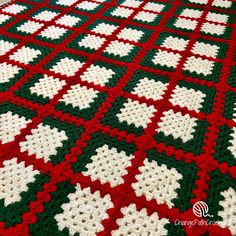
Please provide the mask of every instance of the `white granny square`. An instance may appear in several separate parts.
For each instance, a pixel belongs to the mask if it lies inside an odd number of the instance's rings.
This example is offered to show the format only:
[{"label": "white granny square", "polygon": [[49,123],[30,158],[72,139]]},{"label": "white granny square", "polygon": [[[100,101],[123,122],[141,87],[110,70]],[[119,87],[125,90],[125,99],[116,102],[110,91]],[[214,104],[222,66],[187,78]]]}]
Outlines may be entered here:
[{"label": "white granny square", "polygon": [[154,21],[157,16],[157,14],[147,12],[143,11],[140,11],[134,18],[134,19],[139,20],[144,22],[148,22],[149,23]]},{"label": "white granny square", "polygon": [[10,64],[8,64],[5,62],[1,63],[0,64],[0,83],[2,83],[9,82],[13,77],[14,79],[14,76],[22,69],[20,68],[19,67],[14,65],[14,66]]},{"label": "white granny square", "polygon": [[[144,208],[140,210],[137,210],[137,208],[135,204],[131,204],[131,205],[121,208],[122,216],[123,214],[122,218],[116,220],[116,222],[119,227],[115,230],[112,231],[112,236],[122,236],[120,235],[128,236],[126,235],[133,236],[142,236],[146,235],[155,236],[163,235],[163,236],[168,234],[167,230],[164,226],[169,223],[169,220],[165,218],[160,219],[157,213],[157,212],[151,214],[151,215],[146,212],[148,211]],[[145,230],[145,235],[144,233]]]},{"label": "white granny square", "polygon": [[77,0],[58,0],[56,3],[60,5],[66,6],[70,6],[77,2]]},{"label": "white granny square", "polygon": [[0,24],[1,24],[10,19],[11,17],[7,15],[1,14],[0,15]]},{"label": "white granny square", "polygon": [[99,93],[98,91],[93,89],[94,88],[87,88],[86,86],[82,86],[79,84],[71,86],[71,87],[67,92],[67,93],[63,95],[62,99],[59,100],[66,103],[64,104],[70,104],[74,107],[79,107],[80,110],[84,109],[89,108],[91,103],[93,103],[95,98],[97,98],[97,96]]},{"label": "white granny square", "polygon": [[65,15],[63,16],[56,21],[57,24],[66,25],[64,26],[72,27],[77,24],[77,23],[81,21],[82,20],[78,17],[73,16],[69,15]]},{"label": "white granny square", "polygon": [[202,55],[210,57],[216,58],[219,50],[219,47],[217,45],[213,45],[206,43],[200,42],[196,42],[193,47],[191,51],[196,54]]},{"label": "white granny square", "polygon": [[126,0],[120,5],[125,6],[135,8],[139,7],[142,3],[142,1],[132,0]]},{"label": "white granny square", "polygon": [[136,195],[140,196],[144,195],[148,201],[154,199],[160,204],[164,203],[168,205],[169,207],[173,207],[174,205],[171,201],[179,196],[175,190],[180,188],[179,180],[184,177],[174,168],[169,169],[166,165],[162,164],[163,165],[158,165],[156,161],[152,160],[150,163],[146,157],[143,166],[139,167],[139,174],[135,175],[136,182],[131,185],[134,190]]},{"label": "white granny square", "polygon": [[91,158],[92,162],[88,163],[86,166],[87,170],[83,172],[83,175],[88,176],[90,176],[93,181],[99,179],[103,184],[108,182],[109,184],[110,182],[111,187],[114,187],[120,184],[124,183],[124,181],[122,177],[128,173],[126,169],[129,166],[131,166],[131,159],[135,158],[134,157],[133,155],[128,155],[123,151],[119,151],[115,148],[110,148],[108,145],[104,144],[104,145],[100,147],[95,150],[96,154],[94,154]]},{"label": "white granny square", "polygon": [[183,16],[192,18],[196,18],[197,19],[201,17],[202,13],[202,11],[194,9],[184,9],[181,13],[180,15]]},{"label": "white granny square", "polygon": [[149,122],[150,123],[151,122],[151,118],[153,117],[156,110],[153,105],[149,106],[148,107],[145,103],[141,103],[141,104],[137,101],[133,101],[130,99],[129,98],[125,104],[124,103],[124,108],[121,108],[120,113],[119,113],[116,115],[118,118],[120,122],[127,122],[128,124],[129,125],[134,124],[137,128],[139,127],[146,128]]},{"label": "white granny square", "polygon": [[96,9],[100,4],[93,2],[87,1],[83,1],[76,6],[76,7],[80,9],[91,11]]},{"label": "white granny square", "polygon": [[56,72],[54,73],[59,73],[63,75],[70,76],[74,76],[79,69],[81,68],[84,63],[80,62],[81,61],[76,61],[76,60],[65,57],[66,58],[63,58],[53,66],[50,70]]},{"label": "white granny square", "polygon": [[66,84],[64,80],[60,80],[52,76],[44,75],[42,79],[41,77],[38,82],[33,85],[35,86],[31,87],[30,88],[30,92],[39,96],[41,95],[42,96],[45,98],[52,98],[57,94],[59,90],[61,90],[64,85]]},{"label": "white granny square", "polygon": [[67,33],[67,30],[63,28],[55,26],[51,25],[53,26],[50,26],[43,30],[40,34],[40,36],[48,38],[53,40],[58,39],[63,36],[63,35]]},{"label": "white granny square", "polygon": [[4,113],[0,115],[0,128],[1,126],[0,133],[0,140],[2,143],[3,144],[8,143],[14,141],[16,135],[20,134],[21,130],[27,126],[27,124],[31,122],[31,120],[26,120],[26,118],[22,116],[21,118],[18,114],[15,114],[10,111],[6,112],[8,113]]},{"label": "white granny square", "polygon": [[221,25],[217,25],[212,23],[209,23],[207,22],[203,24],[201,28],[201,31],[206,33],[213,34],[221,35],[225,33],[224,32],[226,28],[226,26]]},{"label": "white granny square", "polygon": [[115,73],[113,70],[102,67],[98,65],[91,65],[84,73],[81,77],[80,76],[81,80],[83,80],[94,83],[95,84],[103,86],[110,80]]},{"label": "white granny square", "polygon": [[29,155],[31,155],[35,154],[37,159],[42,158],[44,158],[45,162],[51,161],[50,160],[50,156],[52,155],[56,155],[57,153],[57,148],[62,147],[63,145],[63,141],[67,140],[68,138],[66,135],[65,131],[59,131],[56,127],[52,128],[48,125],[43,125],[45,124],[40,123],[37,127],[31,130],[31,134],[30,134],[25,137],[25,141],[23,141],[19,143],[21,152],[27,151]]},{"label": "white granny square", "polygon": [[199,112],[205,97],[206,97],[206,95],[200,91],[195,91],[194,89],[190,88],[190,89],[183,87],[181,87],[177,85],[172,94],[170,101],[173,105],[178,105],[181,107],[185,107],[189,109],[187,110],[193,110],[197,112]]},{"label": "white granny square", "polygon": [[141,39],[144,33],[142,31],[134,29],[129,28],[125,28],[116,36],[119,38],[132,41],[137,42]]},{"label": "white granny square", "polygon": [[229,16],[224,14],[219,13],[209,12],[207,15],[206,20],[211,21],[218,23],[223,23],[227,24]]},{"label": "white granny square", "polygon": [[18,14],[25,10],[26,9],[28,8],[25,6],[24,6],[17,4],[13,4],[11,5],[6,7],[1,10],[4,12],[5,12],[13,14]]},{"label": "white granny square", "polygon": [[193,3],[206,5],[208,1],[209,0],[189,0],[189,2]]},{"label": "white granny square", "polygon": [[17,61],[21,63],[28,64],[31,62],[40,55],[42,54],[41,51],[40,51],[36,49],[25,46],[23,46],[23,47],[17,50],[14,54],[10,56],[10,59],[13,60]]},{"label": "white granny square", "polygon": [[159,122],[158,126],[160,127],[155,131],[159,132],[163,132],[166,136],[171,135],[176,139],[181,138],[183,142],[186,142],[194,138],[195,126],[196,128],[197,122],[196,124],[197,119],[195,118],[190,117],[189,114],[183,115],[179,112],[176,113],[172,110],[168,110],[163,113],[163,117],[161,118],[161,122]]},{"label": "white granny square", "polygon": [[29,33],[27,34],[32,34],[34,33],[42,27],[44,25],[41,23],[30,21],[28,21],[23,24],[17,27],[17,31],[18,30],[22,32]]},{"label": "white granny square", "polygon": [[4,55],[5,54],[15,47],[16,45],[15,43],[3,40],[0,40],[0,56]]},{"label": "white granny square", "polygon": [[165,47],[167,48],[174,49],[172,50],[184,51],[189,41],[190,40],[186,40],[181,38],[171,36],[167,36],[169,37],[166,37],[162,44],[160,45]]},{"label": "white granny square", "polygon": [[134,47],[134,46],[128,43],[118,42],[120,41],[116,40],[112,42],[107,46],[107,47],[105,51],[106,52],[110,54],[112,54],[116,56],[122,56],[120,57],[128,56],[130,52],[131,52]]},{"label": "white granny square", "polygon": [[213,6],[224,8],[230,8],[232,4],[232,1],[228,0],[214,0],[213,2]]},{"label": "white granny square", "polygon": [[152,79],[148,79],[146,76],[145,78],[141,79],[132,92],[132,93],[137,95],[140,97],[144,96],[145,97],[149,99],[157,100],[162,99],[162,97],[166,89],[167,89],[168,83],[163,83],[160,81],[156,81]]},{"label": "white granny square", "polygon": [[146,10],[148,10],[156,12],[161,12],[165,7],[165,5],[160,3],[158,3],[150,2],[146,4],[143,9]]},{"label": "white granny square", "polygon": [[129,17],[133,12],[133,10],[121,7],[117,7],[114,11],[111,12],[112,17],[113,16],[125,18]]},{"label": "white granny square", "polygon": [[42,11],[33,17],[35,19],[43,21],[50,21],[58,15],[58,13],[46,10],[45,10],[43,11]]},{"label": "white granny square", "polygon": [[197,21],[195,20],[186,19],[182,18],[178,18],[174,24],[175,27],[180,28],[186,29],[189,30],[193,30],[195,29],[197,25]]},{"label": "white granny square", "polygon": [[184,70],[188,70],[188,71],[197,73],[198,74],[203,74],[205,76],[212,74],[212,71],[214,66],[214,62],[206,59],[198,58],[194,56],[190,56],[186,61],[184,65]]},{"label": "white granny square", "polygon": [[102,45],[106,40],[105,38],[93,35],[86,35],[82,40],[78,42],[78,45],[81,47],[83,47],[97,50],[97,49],[101,47]]},{"label": "white granny square", "polygon": [[219,221],[218,224],[223,228],[228,228],[231,232],[232,235],[236,235],[236,220],[235,216],[236,212],[235,204],[236,194],[235,190],[231,187],[228,188],[219,193],[222,197],[220,202],[219,203],[220,209],[221,209],[218,213],[219,216],[222,217],[222,221]]},{"label": "white granny square", "polygon": [[7,206],[16,202],[20,202],[22,199],[22,194],[23,192],[27,192],[29,187],[29,183],[31,183],[35,181],[35,176],[39,174],[40,173],[38,170],[34,170],[33,166],[31,165],[25,165],[25,162],[18,162],[16,157],[12,158],[13,159],[3,161],[3,165],[0,169],[0,199],[4,199],[4,206],[7,207]]},{"label": "white granny square", "polygon": [[110,216],[107,214],[107,210],[114,207],[109,194],[103,195],[101,196],[100,192],[98,191],[95,192],[90,190],[90,188],[81,188],[79,182],[76,186],[76,190],[74,193],[70,193],[67,197],[69,201],[61,205],[62,212],[55,216],[55,220],[60,231],[64,229],[68,230],[68,235],[72,236],[76,234],[82,236],[94,236],[104,229],[102,221]]},{"label": "white granny square", "polygon": [[112,34],[118,27],[118,26],[110,24],[105,23],[101,22],[103,23],[99,23],[95,28],[90,31],[92,31],[96,33],[107,35],[112,35]]},{"label": "white granny square", "polygon": [[9,57],[12,60],[14,60],[24,64],[29,64],[31,62],[40,55],[41,55],[41,51],[36,49],[31,48],[26,46],[23,46],[23,47],[17,50],[14,54]]},{"label": "white granny square", "polygon": [[152,60],[152,62],[156,65],[158,64],[162,66],[172,67],[176,68],[181,57],[182,56],[178,53],[169,52],[162,50],[158,50],[155,54]]}]

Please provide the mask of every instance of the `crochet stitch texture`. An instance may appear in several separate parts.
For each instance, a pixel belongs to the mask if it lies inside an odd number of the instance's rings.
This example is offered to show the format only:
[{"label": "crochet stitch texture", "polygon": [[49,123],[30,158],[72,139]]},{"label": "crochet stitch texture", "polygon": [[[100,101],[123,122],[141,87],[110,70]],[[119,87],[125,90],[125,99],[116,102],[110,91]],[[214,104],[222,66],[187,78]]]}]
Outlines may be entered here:
[{"label": "crochet stitch texture", "polygon": [[[198,236],[202,235],[221,236],[236,235],[236,32],[236,2],[228,0],[14,0],[0,8],[0,236],[95,236],[140,236],[183,235]],[[199,207],[207,205],[209,214],[201,214]],[[196,222],[190,227],[182,222]],[[193,210],[193,205],[198,202],[195,208],[197,215]]]}]

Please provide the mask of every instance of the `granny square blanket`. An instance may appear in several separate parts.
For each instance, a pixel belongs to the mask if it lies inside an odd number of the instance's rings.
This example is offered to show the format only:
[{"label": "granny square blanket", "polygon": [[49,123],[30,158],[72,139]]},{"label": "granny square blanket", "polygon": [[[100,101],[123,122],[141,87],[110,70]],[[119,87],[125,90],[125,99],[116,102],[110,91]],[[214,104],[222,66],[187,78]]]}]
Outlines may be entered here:
[{"label": "granny square blanket", "polygon": [[182,236],[221,236],[236,235],[236,19],[236,1],[224,0],[14,0],[0,7],[0,236]]}]

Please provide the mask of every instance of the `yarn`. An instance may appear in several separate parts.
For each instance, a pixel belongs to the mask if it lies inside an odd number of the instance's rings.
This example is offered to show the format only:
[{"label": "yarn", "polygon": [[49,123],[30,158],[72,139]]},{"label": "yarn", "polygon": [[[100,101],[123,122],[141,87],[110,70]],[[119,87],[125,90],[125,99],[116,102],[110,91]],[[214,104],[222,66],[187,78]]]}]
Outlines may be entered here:
[{"label": "yarn", "polygon": [[236,42],[235,17],[236,2],[232,0],[83,0],[14,0],[0,7],[0,236],[6,236],[79,236],[110,235],[114,236],[209,235],[236,235],[236,83]]}]

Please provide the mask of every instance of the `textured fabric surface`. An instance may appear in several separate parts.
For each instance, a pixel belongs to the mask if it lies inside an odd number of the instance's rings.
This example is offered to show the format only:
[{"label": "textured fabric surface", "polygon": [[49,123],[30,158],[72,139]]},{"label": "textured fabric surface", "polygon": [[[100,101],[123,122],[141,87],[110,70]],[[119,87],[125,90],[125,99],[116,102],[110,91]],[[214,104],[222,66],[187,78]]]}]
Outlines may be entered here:
[{"label": "textured fabric surface", "polygon": [[226,0],[17,0],[0,7],[0,236],[60,236],[73,235],[77,236],[110,235],[118,236],[205,235],[218,236],[236,235],[236,33],[235,24],[236,2]]}]

